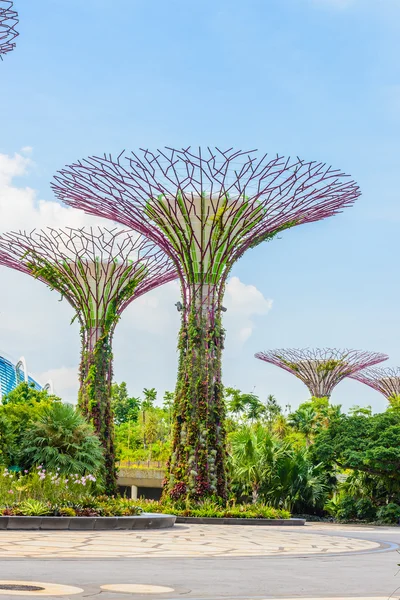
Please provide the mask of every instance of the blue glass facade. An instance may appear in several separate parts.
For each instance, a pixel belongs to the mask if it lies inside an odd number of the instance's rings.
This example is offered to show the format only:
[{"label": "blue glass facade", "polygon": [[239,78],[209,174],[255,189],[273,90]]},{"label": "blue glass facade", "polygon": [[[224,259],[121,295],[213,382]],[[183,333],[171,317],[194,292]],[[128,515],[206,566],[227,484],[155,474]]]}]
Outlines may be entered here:
[{"label": "blue glass facade", "polygon": [[[21,382],[25,381],[25,375],[23,367],[18,365],[20,363],[14,364],[8,359],[0,355],[0,381],[1,397],[3,397],[17,386]],[[36,390],[41,390],[42,388],[32,377],[28,376],[28,382],[33,384]]]}]

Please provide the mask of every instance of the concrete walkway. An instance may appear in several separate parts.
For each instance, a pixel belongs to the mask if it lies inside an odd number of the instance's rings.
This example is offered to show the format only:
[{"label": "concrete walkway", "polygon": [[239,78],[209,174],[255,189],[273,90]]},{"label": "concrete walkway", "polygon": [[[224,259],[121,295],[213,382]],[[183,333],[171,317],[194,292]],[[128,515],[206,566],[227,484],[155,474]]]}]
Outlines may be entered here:
[{"label": "concrete walkway", "polygon": [[[396,552],[400,537],[400,528],[351,527],[315,524],[296,529],[289,527],[215,526],[179,525],[170,530],[137,532],[0,532],[0,579],[74,586],[78,590],[62,597],[69,598],[91,597],[105,600],[119,598],[195,598],[234,600],[311,598],[368,598],[372,599],[399,598],[400,575],[397,576],[400,559]],[[6,592],[0,598],[17,598]],[[19,592],[21,598],[31,597],[27,593]],[[163,586],[161,591],[150,586]],[[40,597],[40,590],[31,594]]]}]

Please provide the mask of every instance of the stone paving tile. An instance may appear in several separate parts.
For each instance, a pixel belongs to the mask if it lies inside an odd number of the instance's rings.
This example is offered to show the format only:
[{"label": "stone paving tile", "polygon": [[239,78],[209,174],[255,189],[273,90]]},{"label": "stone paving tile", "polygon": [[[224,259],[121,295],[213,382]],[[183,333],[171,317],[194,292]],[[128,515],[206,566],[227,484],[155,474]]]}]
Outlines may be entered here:
[{"label": "stone paving tile", "polygon": [[80,557],[84,558],[151,557],[191,557],[236,556],[278,556],[337,553],[369,551],[379,548],[379,543],[356,538],[336,536],[334,530],[322,534],[311,533],[304,529],[294,532],[283,527],[275,528],[249,526],[190,525],[183,527],[176,527],[172,530],[137,532],[133,531],[91,532],[48,531],[44,532],[0,531],[0,558],[15,557],[54,558]]}]

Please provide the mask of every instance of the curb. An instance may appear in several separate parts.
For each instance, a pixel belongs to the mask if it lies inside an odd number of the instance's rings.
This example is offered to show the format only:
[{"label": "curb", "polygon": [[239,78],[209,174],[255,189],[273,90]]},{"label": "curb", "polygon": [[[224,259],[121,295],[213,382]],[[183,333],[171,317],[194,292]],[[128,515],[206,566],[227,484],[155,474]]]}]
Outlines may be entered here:
[{"label": "curb", "polygon": [[224,517],[226,518],[206,517],[176,517],[176,523],[198,524],[237,525],[276,526],[304,526],[307,520],[298,518],[284,519],[273,519],[251,518],[232,518]]},{"label": "curb", "polygon": [[140,515],[124,517],[47,517],[4,516],[0,517],[0,530],[94,530],[98,531],[113,530],[134,530],[157,529],[173,527],[177,518],[173,515],[146,513]]}]

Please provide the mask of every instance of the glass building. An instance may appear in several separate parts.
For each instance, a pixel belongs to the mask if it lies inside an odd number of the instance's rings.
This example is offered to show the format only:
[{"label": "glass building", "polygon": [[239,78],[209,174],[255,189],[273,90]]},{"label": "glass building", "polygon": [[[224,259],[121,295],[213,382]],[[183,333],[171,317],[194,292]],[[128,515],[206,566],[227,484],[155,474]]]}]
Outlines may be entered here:
[{"label": "glass building", "polygon": [[0,354],[0,397],[2,398],[22,382],[27,382],[33,385],[38,391],[44,388],[28,374],[25,358],[21,357],[19,361],[15,363],[9,357],[5,357],[4,354]]}]

